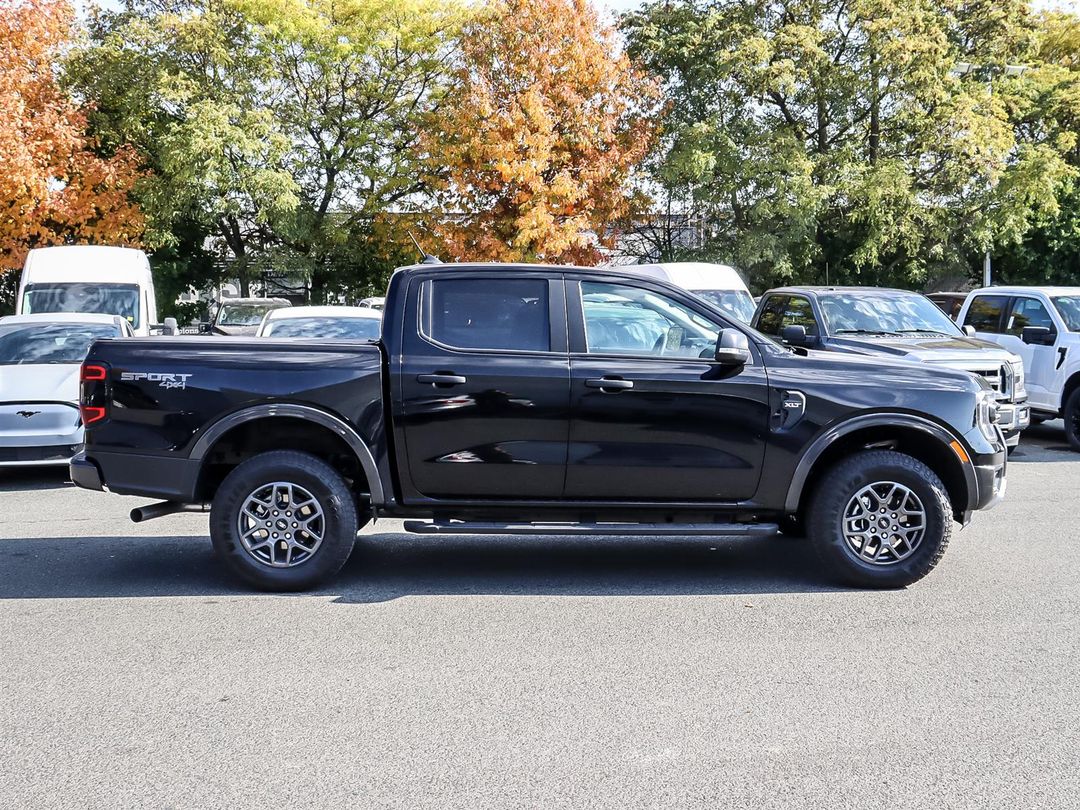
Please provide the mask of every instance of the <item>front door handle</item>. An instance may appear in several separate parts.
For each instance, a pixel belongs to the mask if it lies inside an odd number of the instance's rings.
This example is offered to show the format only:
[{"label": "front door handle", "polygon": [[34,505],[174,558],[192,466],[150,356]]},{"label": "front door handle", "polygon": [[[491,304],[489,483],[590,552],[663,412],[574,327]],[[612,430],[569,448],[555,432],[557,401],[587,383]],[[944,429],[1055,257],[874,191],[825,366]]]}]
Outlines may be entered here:
[{"label": "front door handle", "polygon": [[632,389],[635,384],[631,381],[622,379],[605,377],[600,379],[585,379],[585,387],[598,389],[609,392]]},{"label": "front door handle", "polygon": [[465,384],[467,381],[467,377],[457,375],[456,374],[421,374],[416,377],[417,382],[439,386],[440,385],[448,386]]}]

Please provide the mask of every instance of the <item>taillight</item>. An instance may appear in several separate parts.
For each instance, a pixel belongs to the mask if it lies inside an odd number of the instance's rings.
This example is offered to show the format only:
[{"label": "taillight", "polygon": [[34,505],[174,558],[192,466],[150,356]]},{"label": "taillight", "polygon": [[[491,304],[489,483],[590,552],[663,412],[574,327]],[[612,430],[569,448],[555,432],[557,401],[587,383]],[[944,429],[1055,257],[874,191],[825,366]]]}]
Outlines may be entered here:
[{"label": "taillight", "polygon": [[80,379],[83,381],[104,381],[107,376],[106,368],[102,365],[90,364],[84,364],[81,368],[81,374]]},{"label": "taillight", "polygon": [[84,426],[92,424],[106,418],[107,414],[107,408],[99,406],[87,406],[83,405],[79,407],[82,420]]}]

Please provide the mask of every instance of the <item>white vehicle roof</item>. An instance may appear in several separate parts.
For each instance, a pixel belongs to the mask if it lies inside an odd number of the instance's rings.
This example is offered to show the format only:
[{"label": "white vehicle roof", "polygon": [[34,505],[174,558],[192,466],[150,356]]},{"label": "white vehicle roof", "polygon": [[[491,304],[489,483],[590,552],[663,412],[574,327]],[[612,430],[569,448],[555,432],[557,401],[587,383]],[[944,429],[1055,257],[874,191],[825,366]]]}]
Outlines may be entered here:
[{"label": "white vehicle roof", "polygon": [[611,269],[642,275],[671,283],[688,291],[715,290],[747,290],[746,285],[736,269],[728,265],[697,262],[672,262],[670,263],[659,263],[611,266]]},{"label": "white vehicle roof", "polygon": [[88,313],[34,313],[36,314],[15,315],[0,317],[0,323],[7,324],[16,323],[61,323],[84,324],[107,324],[118,325],[118,321],[122,321],[121,316],[108,314]]},{"label": "white vehicle roof", "polygon": [[277,320],[314,317],[366,318],[370,319],[381,320],[383,315],[380,311],[365,307],[341,306],[328,305],[326,306],[304,306],[283,308],[272,310],[265,316],[266,320]]},{"label": "white vehicle roof", "polygon": [[29,251],[25,264],[25,270],[29,272],[23,283],[85,282],[90,284],[123,283],[139,284],[146,283],[150,274],[148,261],[142,250],[110,246],[76,245],[40,248]]},{"label": "white vehicle roof", "polygon": [[1080,287],[1052,286],[1030,286],[1014,285],[1012,286],[996,286],[980,288],[972,291],[969,295],[982,294],[990,295],[994,294],[1017,295],[1040,293],[1050,296],[1080,295]]}]

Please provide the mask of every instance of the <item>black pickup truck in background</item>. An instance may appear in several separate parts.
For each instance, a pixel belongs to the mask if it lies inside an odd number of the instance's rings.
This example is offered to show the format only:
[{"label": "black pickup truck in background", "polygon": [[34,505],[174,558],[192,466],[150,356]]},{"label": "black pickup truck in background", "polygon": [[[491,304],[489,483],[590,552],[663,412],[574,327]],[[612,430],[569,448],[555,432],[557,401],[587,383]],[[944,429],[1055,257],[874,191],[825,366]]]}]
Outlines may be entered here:
[{"label": "black pickup truck in background", "polygon": [[183,510],[209,510],[212,542],[230,569],[255,587],[277,590],[309,589],[336,573],[350,554],[359,527],[377,517],[403,518],[406,531],[437,534],[756,535],[805,531],[832,576],[858,586],[898,588],[922,578],[938,563],[955,522],[998,502],[1005,492],[1005,450],[987,383],[965,372],[785,348],[672,285],[629,274],[575,267],[422,264],[397,270],[389,285],[380,342],[201,339],[98,341],[84,364],[81,406],[86,429],[86,449],[71,462],[72,479],[82,487],[163,499],[132,513],[137,520]]}]

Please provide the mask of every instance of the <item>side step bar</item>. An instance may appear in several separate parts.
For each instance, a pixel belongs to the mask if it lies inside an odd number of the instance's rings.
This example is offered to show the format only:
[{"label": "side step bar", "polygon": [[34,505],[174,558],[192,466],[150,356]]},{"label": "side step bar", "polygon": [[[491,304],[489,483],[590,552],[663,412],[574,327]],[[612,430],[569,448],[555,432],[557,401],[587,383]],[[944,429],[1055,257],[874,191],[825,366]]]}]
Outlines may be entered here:
[{"label": "side step bar", "polygon": [[780,533],[776,523],[702,523],[686,524],[664,523],[571,523],[563,522],[541,523],[513,523],[409,520],[404,522],[405,531],[418,534],[435,535],[481,534],[498,535],[649,536],[769,536]]}]

